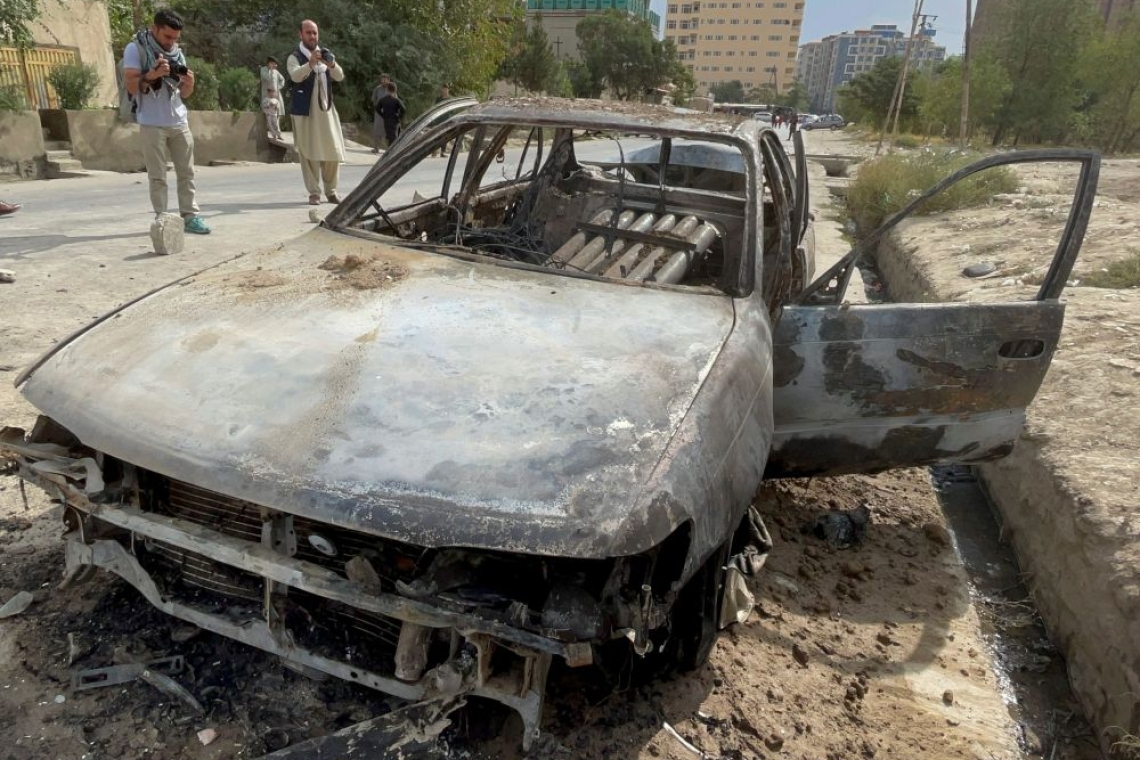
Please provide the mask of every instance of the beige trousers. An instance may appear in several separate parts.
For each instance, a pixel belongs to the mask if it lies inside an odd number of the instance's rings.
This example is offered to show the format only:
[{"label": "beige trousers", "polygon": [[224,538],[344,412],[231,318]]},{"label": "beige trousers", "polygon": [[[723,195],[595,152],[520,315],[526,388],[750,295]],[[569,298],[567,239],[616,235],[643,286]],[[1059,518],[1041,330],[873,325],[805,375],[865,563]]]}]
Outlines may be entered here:
[{"label": "beige trousers", "polygon": [[305,187],[310,195],[320,195],[320,188],[322,179],[326,196],[336,193],[339,175],[339,161],[321,161],[309,160],[303,156],[299,156]]},{"label": "beige trousers", "polygon": [[173,162],[176,176],[179,212],[183,218],[195,215],[200,211],[195,199],[194,141],[188,125],[177,127],[140,126],[144,147],[144,158],[149,180],[151,202],[156,215],[166,213],[168,206],[167,161]]}]

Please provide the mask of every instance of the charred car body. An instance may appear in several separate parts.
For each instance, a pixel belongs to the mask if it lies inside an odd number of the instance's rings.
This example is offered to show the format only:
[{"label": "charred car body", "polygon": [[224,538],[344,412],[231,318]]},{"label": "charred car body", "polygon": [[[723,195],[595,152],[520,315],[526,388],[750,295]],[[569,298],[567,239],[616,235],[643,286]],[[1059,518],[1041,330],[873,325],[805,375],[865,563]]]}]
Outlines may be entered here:
[{"label": "charred car body", "polygon": [[1073,153],[1086,172],[1065,239],[1041,299],[1022,305],[851,305],[842,303],[860,248],[814,282],[805,171],[795,171],[774,132],[755,121],[651,107],[559,101],[477,104],[461,100],[443,103],[412,128],[321,227],[278,249],[247,254],[141,297],[59,344],[16,381],[43,414],[34,431],[4,430],[0,451],[17,461],[22,475],[65,503],[67,574],[73,579],[98,566],[120,575],[170,615],[280,655],[284,660],[412,700],[466,694],[498,700],[521,713],[529,740],[537,730],[548,668],[555,657],[583,667],[614,645],[690,667],[707,659],[719,622],[733,616],[723,601],[726,570],[748,542],[748,508],[762,477],[824,474],[999,457],[1014,440],[1056,344],[1064,308],[1055,300],[1080,243],[1095,187],[1096,157]]}]

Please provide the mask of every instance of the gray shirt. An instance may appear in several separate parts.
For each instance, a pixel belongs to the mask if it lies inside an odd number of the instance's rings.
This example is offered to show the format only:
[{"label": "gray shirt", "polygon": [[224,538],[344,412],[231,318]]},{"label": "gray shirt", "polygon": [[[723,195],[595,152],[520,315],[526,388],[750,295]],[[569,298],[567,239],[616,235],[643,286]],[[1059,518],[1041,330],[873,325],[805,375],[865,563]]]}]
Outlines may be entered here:
[{"label": "gray shirt", "polygon": [[[143,126],[176,127],[188,125],[188,111],[176,87],[171,87],[165,80],[150,85],[153,89],[149,92],[142,92],[142,84],[141,80],[139,94],[135,96],[138,103],[137,116],[138,123]],[[137,42],[132,42],[125,48],[123,62],[124,69],[135,69],[146,75]]]}]

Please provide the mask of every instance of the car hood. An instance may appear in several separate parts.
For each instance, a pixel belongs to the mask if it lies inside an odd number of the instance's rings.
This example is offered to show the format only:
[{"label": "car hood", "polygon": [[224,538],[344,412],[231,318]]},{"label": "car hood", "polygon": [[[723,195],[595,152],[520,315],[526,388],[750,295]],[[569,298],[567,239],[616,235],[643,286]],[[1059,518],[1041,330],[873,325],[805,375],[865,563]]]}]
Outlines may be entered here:
[{"label": "car hood", "polygon": [[[246,255],[167,287],[127,307],[64,344],[31,373],[21,390],[30,401],[93,448],[148,469],[222,494],[338,525],[424,546],[457,546],[593,557],[643,550],[674,526],[650,524],[661,495],[641,493],[733,327],[731,298],[601,282],[411,250],[319,229],[278,250]],[[346,255],[364,262],[356,269],[343,267]]]}]

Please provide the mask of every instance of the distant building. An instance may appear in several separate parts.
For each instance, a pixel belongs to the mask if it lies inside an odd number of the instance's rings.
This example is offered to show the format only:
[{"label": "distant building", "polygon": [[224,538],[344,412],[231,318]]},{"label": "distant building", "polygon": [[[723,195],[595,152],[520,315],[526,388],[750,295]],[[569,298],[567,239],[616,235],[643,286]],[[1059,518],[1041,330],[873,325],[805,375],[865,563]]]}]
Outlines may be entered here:
[{"label": "distant building", "polygon": [[100,82],[91,106],[113,105],[116,101],[115,59],[112,54],[109,18],[105,3],[88,0],[40,0],[38,17],[29,26],[32,36],[32,45],[24,49],[0,46],[0,86],[12,86],[24,93],[32,109],[59,108],[59,101],[47,78],[54,68],[75,63],[92,65],[99,74]]},{"label": "distant building", "polygon": [[[834,113],[839,89],[859,75],[873,68],[882,58],[903,55],[907,45],[907,35],[894,25],[875,25],[868,29],[831,35],[820,41],[807,43],[801,47],[797,65],[797,78],[807,93],[811,109],[816,113]],[[946,48],[935,43],[933,29],[923,29],[916,35],[911,52],[912,65],[917,69],[936,65],[946,59]]]},{"label": "distant building", "polygon": [[790,0],[692,1],[669,0],[665,20],[665,36],[676,43],[680,60],[686,64],[697,82],[699,93],[706,93],[714,85],[739,79],[746,91],[767,85],[781,93],[789,90],[795,80],[797,51],[806,2]]},{"label": "distant building", "polygon": [[644,20],[651,25],[655,38],[660,36],[661,20],[658,14],[650,10],[650,0],[526,0],[526,13],[528,24],[540,22],[558,58],[573,61],[581,61],[576,28],[578,23],[588,16],[607,11],[616,10]]}]

